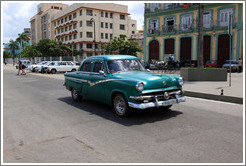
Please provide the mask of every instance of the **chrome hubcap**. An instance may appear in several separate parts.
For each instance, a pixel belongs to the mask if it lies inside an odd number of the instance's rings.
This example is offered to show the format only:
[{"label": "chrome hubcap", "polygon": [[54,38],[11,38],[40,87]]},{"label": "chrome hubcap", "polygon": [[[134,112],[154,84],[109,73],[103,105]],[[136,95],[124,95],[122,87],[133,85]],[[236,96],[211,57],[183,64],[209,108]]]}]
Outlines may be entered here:
[{"label": "chrome hubcap", "polygon": [[124,114],[124,113],[126,109],[126,105],[124,99],[121,97],[117,97],[116,100],[115,104],[116,110],[118,113],[123,114]]},{"label": "chrome hubcap", "polygon": [[74,99],[77,99],[78,95],[76,91],[77,90],[73,90],[72,94]]}]

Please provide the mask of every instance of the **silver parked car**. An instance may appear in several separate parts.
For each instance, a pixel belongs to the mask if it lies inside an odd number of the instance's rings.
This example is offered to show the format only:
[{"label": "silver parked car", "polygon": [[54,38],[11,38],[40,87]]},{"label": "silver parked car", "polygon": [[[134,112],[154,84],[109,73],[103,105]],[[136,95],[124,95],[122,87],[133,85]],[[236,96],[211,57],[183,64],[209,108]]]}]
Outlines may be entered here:
[{"label": "silver parked car", "polygon": [[230,63],[231,65],[231,71],[233,72],[237,72],[239,70],[238,61],[236,60],[226,60],[225,65],[224,63],[222,67],[227,69],[227,71],[230,71]]}]

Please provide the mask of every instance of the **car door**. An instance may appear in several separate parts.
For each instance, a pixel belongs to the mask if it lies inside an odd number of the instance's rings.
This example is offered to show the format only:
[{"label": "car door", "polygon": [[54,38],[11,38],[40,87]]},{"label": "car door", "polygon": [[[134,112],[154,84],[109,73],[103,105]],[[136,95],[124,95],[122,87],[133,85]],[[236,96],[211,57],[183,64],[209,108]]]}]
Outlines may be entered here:
[{"label": "car door", "polygon": [[91,73],[90,74],[89,80],[88,80],[90,84],[89,91],[90,97],[100,102],[104,101],[105,87],[107,83],[106,81],[105,68],[103,61],[97,61],[93,63],[93,69]]}]

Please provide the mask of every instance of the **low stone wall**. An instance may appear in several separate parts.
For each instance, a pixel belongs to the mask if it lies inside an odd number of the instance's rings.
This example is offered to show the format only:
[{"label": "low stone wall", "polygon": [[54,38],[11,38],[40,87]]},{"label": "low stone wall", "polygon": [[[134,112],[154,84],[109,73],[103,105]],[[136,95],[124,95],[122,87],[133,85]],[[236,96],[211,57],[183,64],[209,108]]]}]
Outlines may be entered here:
[{"label": "low stone wall", "polygon": [[207,68],[200,68],[202,69],[196,68],[181,68],[180,71],[180,76],[186,81],[227,81],[227,70],[222,68],[215,68],[211,69]]}]

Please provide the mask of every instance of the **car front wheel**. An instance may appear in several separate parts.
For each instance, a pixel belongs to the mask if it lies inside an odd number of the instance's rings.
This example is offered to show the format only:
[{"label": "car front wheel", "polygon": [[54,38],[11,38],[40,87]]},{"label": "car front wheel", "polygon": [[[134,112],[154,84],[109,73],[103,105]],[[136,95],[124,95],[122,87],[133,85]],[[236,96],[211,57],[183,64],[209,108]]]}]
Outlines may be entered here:
[{"label": "car front wheel", "polygon": [[51,72],[52,74],[56,74],[56,70],[54,69],[52,69]]},{"label": "car front wheel", "polygon": [[80,101],[82,98],[75,89],[71,89],[71,95],[73,100],[76,101]]},{"label": "car front wheel", "polygon": [[114,99],[114,110],[118,116],[125,117],[126,117],[130,115],[130,111],[127,100],[124,95],[120,94],[117,94]]}]

